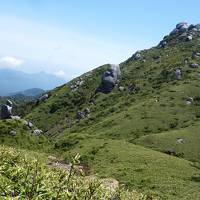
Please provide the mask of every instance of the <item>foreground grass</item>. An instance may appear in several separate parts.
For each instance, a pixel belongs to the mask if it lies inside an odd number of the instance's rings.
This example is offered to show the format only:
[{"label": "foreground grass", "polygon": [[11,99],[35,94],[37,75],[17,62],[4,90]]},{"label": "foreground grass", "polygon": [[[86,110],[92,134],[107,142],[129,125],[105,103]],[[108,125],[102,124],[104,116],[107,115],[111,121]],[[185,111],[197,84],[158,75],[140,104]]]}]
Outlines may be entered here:
[{"label": "foreground grass", "polygon": [[144,200],[148,198],[146,195],[143,195],[136,192],[129,192],[122,189],[118,191],[112,192],[108,190],[100,184],[100,181],[96,179],[94,180],[84,179],[84,177],[75,175],[73,167],[78,161],[78,156],[73,159],[71,170],[68,172],[56,169],[48,168],[45,164],[26,153],[10,148],[4,146],[0,146],[0,199],[44,199],[66,199],[87,200],[91,199],[98,200],[105,199],[138,200]]}]

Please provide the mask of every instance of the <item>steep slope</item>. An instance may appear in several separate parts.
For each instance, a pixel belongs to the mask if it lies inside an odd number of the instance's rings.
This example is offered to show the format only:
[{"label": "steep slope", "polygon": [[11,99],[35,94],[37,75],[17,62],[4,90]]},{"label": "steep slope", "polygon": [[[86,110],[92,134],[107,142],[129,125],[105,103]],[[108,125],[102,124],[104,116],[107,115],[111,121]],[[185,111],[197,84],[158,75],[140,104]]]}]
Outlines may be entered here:
[{"label": "steep slope", "polygon": [[[27,118],[54,139],[53,149],[67,160],[78,151],[83,155],[82,162],[88,164],[90,168],[101,176],[108,175],[116,178],[130,187],[136,187],[144,190],[148,189],[152,192],[158,192],[164,199],[199,199],[199,164],[188,162],[192,161],[199,162],[198,133],[198,127],[200,123],[200,92],[199,88],[200,74],[200,29],[199,25],[187,27],[184,23],[178,24],[175,30],[161,41],[158,46],[138,52],[120,65],[122,75],[120,80],[111,93],[107,94],[96,92],[101,83],[102,74],[108,69],[109,65],[102,66],[75,79],[68,83],[49,92],[50,96],[47,100],[36,105]],[[182,139],[186,136],[185,143],[180,147],[174,147],[174,140]],[[80,111],[87,111],[89,114],[80,118]],[[167,152],[175,157],[165,155]]]}]

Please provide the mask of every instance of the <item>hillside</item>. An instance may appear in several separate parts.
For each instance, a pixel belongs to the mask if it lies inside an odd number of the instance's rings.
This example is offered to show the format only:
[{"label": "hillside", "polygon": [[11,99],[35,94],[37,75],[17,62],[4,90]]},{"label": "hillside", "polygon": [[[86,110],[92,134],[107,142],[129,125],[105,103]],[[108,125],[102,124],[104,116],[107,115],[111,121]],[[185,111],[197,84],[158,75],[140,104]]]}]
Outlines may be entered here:
[{"label": "hillside", "polygon": [[149,192],[157,195],[164,199],[200,199],[200,154],[198,129],[200,125],[200,92],[199,88],[200,76],[200,25],[189,25],[181,23],[156,46],[149,49],[136,52],[127,60],[120,64],[121,74],[119,79],[112,91],[104,93],[100,92],[103,73],[114,65],[107,64],[99,67],[53,90],[48,92],[48,99],[35,103],[32,110],[25,118],[44,131],[46,136],[51,139],[48,150],[44,148],[44,152],[52,152],[56,155],[63,158],[67,162],[79,152],[81,156],[81,162],[89,167],[92,174],[97,174],[100,178],[111,177],[116,179],[129,188]]}]

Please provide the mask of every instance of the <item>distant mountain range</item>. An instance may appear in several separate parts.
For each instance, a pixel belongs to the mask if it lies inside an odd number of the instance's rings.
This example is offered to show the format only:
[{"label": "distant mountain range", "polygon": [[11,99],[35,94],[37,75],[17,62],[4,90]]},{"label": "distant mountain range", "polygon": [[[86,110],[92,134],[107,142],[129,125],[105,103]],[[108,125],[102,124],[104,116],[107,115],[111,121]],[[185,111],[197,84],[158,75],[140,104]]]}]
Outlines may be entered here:
[{"label": "distant mountain range", "polygon": [[34,97],[42,95],[44,92],[45,94],[45,90],[38,88],[31,88],[33,89],[29,89],[22,91],[16,92],[8,94],[8,96],[12,96],[21,95],[29,97]]},{"label": "distant mountain range", "polygon": [[[43,90],[49,90],[54,88],[65,83],[66,81],[54,75],[43,72],[31,74],[26,73],[9,69],[0,69],[0,96],[5,96],[9,95],[13,93],[18,93],[18,91],[24,91],[26,95],[27,94],[31,94],[31,96],[35,96],[34,93],[40,92],[35,88],[40,88]],[[35,89],[30,89],[33,88]]]}]

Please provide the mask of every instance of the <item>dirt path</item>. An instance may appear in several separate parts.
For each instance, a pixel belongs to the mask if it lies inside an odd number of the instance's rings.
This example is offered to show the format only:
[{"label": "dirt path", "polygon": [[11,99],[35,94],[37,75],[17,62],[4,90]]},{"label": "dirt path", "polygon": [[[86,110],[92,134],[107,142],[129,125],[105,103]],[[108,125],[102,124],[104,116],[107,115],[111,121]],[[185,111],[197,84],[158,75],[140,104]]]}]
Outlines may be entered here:
[{"label": "dirt path", "polygon": [[[98,179],[101,183],[103,187],[107,188],[110,192],[112,192],[116,191],[119,187],[119,182],[115,179],[111,178],[107,178],[101,179],[97,178],[95,175],[91,175],[90,172],[90,171],[88,166],[80,165],[75,165],[74,167],[76,175],[84,175],[85,179],[89,180],[90,181]],[[71,165],[70,164],[66,164],[63,160],[60,160],[55,157],[51,156],[49,156],[47,164],[50,167],[56,168],[68,171],[70,171],[71,167]]]}]

